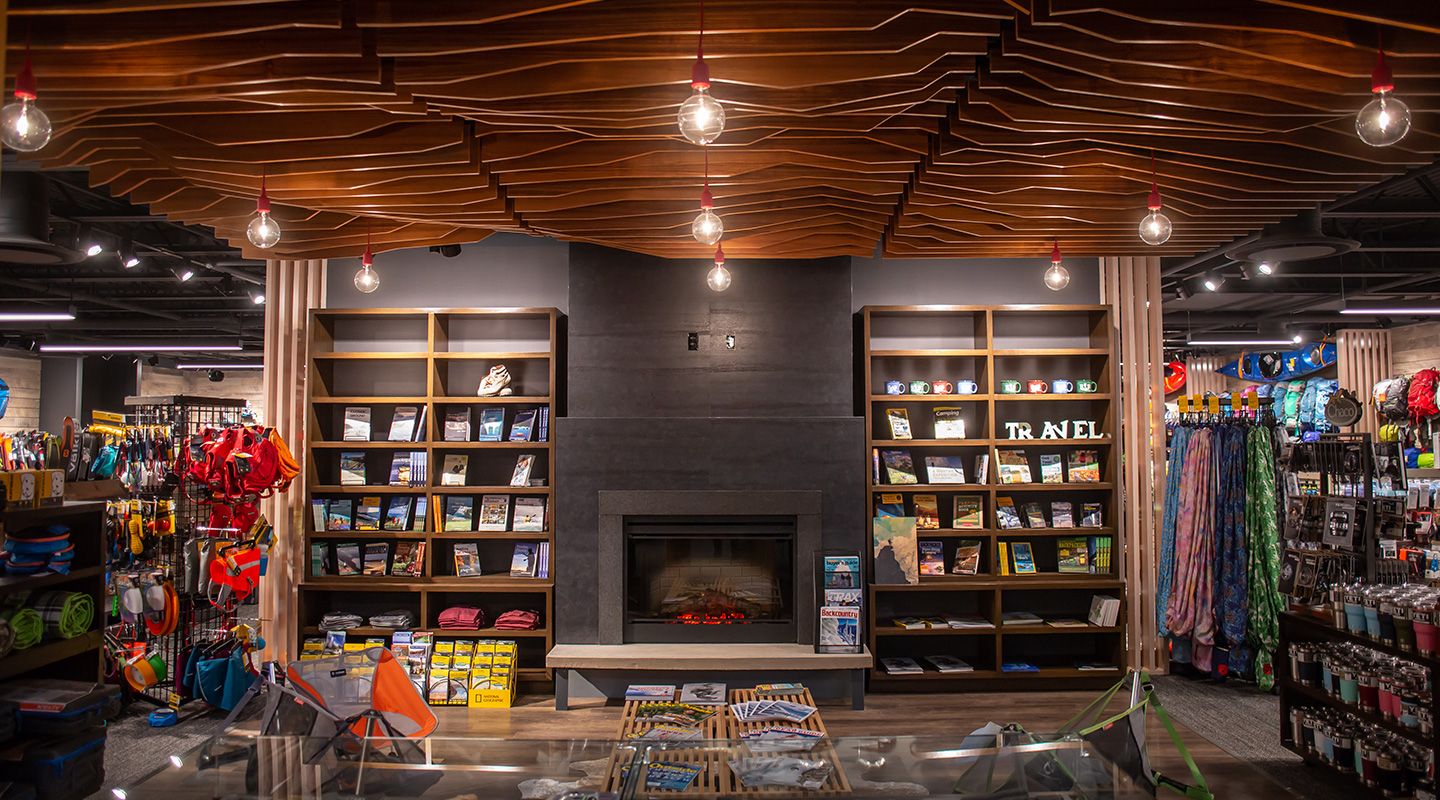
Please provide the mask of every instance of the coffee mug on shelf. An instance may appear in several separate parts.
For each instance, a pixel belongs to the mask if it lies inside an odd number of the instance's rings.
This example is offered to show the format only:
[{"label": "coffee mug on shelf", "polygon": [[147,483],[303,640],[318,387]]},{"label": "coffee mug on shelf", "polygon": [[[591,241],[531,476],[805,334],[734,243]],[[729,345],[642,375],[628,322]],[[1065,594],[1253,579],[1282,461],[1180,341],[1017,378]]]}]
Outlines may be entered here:
[{"label": "coffee mug on shelf", "polygon": [[1098,390],[1098,384],[1096,381],[1088,380],[1081,380],[1076,382],[1075,386],[1078,393],[1096,393]]},{"label": "coffee mug on shelf", "polygon": [[1051,390],[1049,384],[1043,380],[1030,380],[1027,385],[1027,392],[1031,394],[1040,394],[1047,393]]},{"label": "coffee mug on shelf", "polygon": [[1002,380],[1000,383],[1000,392],[1003,394],[1018,394],[1022,392],[1022,384],[1017,380]]},{"label": "coffee mug on shelf", "polygon": [[1074,391],[1075,386],[1071,381],[1064,379],[1056,379],[1051,382],[1051,391],[1058,394],[1066,394]]},{"label": "coffee mug on shelf", "polygon": [[956,389],[958,394],[965,395],[972,395],[978,393],[978,383],[970,380],[964,380],[956,382]]},{"label": "coffee mug on shelf", "polygon": [[914,380],[909,383],[910,394],[919,395],[923,395],[930,394],[931,390],[930,384],[926,381],[920,380]]},{"label": "coffee mug on shelf", "polygon": [[885,391],[887,395],[900,395],[905,393],[906,385],[900,381],[888,381],[885,385]]},{"label": "coffee mug on shelf", "polygon": [[954,387],[950,382],[942,380],[931,381],[931,390],[933,394],[940,395],[948,395],[954,393]]}]

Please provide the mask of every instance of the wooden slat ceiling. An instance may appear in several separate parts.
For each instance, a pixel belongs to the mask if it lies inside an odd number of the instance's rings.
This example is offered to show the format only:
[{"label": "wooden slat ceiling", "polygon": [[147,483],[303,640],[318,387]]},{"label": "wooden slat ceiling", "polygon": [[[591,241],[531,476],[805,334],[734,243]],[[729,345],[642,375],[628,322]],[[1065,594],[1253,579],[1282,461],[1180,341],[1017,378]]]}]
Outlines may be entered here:
[{"label": "wooden slat ceiling", "polygon": [[[896,0],[709,0],[705,49],[728,126],[710,154],[712,183],[730,257],[798,257],[882,253],[893,256],[1037,256],[1057,234],[1067,255],[1190,255],[1435,159],[1440,139],[1440,6],[1433,0],[1155,2],[1151,0],[980,0],[922,5]],[[709,256],[688,234],[700,191],[703,152],[678,136],[674,113],[689,91],[699,4],[680,0],[247,0],[10,0],[9,76],[18,70],[28,26],[42,105],[57,123],[55,139],[37,156],[48,167],[89,167],[91,180],[177,221],[209,225],[252,257],[357,256],[371,223],[377,250],[475,241],[495,231],[524,232],[672,257]],[[1367,101],[1379,22],[1398,90],[1415,112],[1414,130],[1397,146],[1371,149],[1354,134],[1353,115]],[[1153,147],[1160,162],[1160,185],[1176,234],[1160,249],[1139,243]],[[267,254],[244,241],[263,169],[285,233],[282,243]]]}]

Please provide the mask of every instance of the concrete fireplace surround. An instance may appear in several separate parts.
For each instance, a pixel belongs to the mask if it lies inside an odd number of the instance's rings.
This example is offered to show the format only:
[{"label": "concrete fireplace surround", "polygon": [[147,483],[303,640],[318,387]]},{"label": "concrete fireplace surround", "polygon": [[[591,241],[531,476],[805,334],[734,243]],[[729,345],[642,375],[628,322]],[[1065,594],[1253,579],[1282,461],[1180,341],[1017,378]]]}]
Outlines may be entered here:
[{"label": "concrete fireplace surround", "polygon": [[626,516],[783,516],[796,518],[796,573],[794,577],[796,625],[796,644],[809,645],[814,643],[816,620],[814,589],[814,553],[821,548],[821,491],[604,491],[598,492],[599,511],[596,594],[599,617],[599,644],[618,645],[623,643],[623,578],[625,567],[623,523]]}]

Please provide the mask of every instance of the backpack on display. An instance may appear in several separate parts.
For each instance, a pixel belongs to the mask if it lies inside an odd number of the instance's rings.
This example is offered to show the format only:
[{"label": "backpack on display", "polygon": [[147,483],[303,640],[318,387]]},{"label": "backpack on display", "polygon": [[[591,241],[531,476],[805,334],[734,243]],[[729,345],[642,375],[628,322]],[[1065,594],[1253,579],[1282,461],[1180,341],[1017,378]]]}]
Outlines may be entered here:
[{"label": "backpack on display", "polygon": [[1314,428],[1322,432],[1330,432],[1332,428],[1325,415],[1326,409],[1332,397],[1339,389],[1339,380],[1319,378],[1313,381],[1315,393],[1312,414],[1312,420]]},{"label": "backpack on display", "polygon": [[1302,393],[1298,408],[1297,420],[1302,430],[1308,430],[1313,429],[1316,416],[1316,403],[1317,385],[1315,380],[1310,380]]},{"label": "backpack on display", "polygon": [[1299,432],[1299,415],[1301,401],[1303,397],[1306,384],[1305,380],[1295,380],[1288,383],[1286,395],[1283,402],[1283,411],[1281,418],[1288,429]]},{"label": "backpack on display", "polygon": [[1424,369],[1419,371],[1410,379],[1407,396],[1409,418],[1417,424],[1426,419],[1440,413],[1436,400],[1437,385],[1440,385],[1440,373],[1433,369]]},{"label": "backpack on display", "polygon": [[1403,377],[1396,377],[1387,382],[1381,391],[1381,396],[1377,397],[1377,407],[1382,417],[1398,422],[1405,422],[1408,418],[1408,380]]}]

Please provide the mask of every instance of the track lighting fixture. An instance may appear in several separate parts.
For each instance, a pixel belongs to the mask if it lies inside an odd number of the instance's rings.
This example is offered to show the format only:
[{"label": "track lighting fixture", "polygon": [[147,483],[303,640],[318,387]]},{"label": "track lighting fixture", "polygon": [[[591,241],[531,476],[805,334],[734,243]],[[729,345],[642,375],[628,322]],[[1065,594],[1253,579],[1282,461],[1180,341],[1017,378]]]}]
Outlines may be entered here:
[{"label": "track lighting fixture", "polygon": [[1141,222],[1139,228],[1140,236],[1145,243],[1152,245],[1159,245],[1165,243],[1170,237],[1172,230],[1172,224],[1168,217],[1161,213],[1162,204],[1157,182],[1154,152],[1152,148],[1151,156],[1152,166],[1152,189],[1148,198],[1148,207],[1150,212]]},{"label": "track lighting fixture", "polygon": [[1051,264],[1044,274],[1044,282],[1047,288],[1056,291],[1062,290],[1068,285],[1070,278],[1068,271],[1062,266],[1060,249],[1058,243],[1058,236],[1054,241],[1051,257]]},{"label": "track lighting fixture", "polygon": [[710,84],[710,73],[703,57],[704,15],[704,1],[700,2],[700,30],[697,45],[697,58],[692,70],[692,96],[683,102],[679,109],[677,118],[680,131],[685,138],[694,144],[705,145],[716,140],[725,126],[725,113],[723,107],[709,94]]},{"label": "track lighting fixture", "polygon": [[1214,271],[1208,271],[1202,275],[1201,284],[1206,291],[1215,292],[1224,284],[1224,278]]},{"label": "track lighting fixture", "polygon": [[1186,300],[1193,296],[1193,292],[1182,282],[1176,286],[1175,293],[1178,300]]},{"label": "track lighting fixture", "polygon": [[279,242],[281,237],[281,230],[278,224],[270,216],[271,207],[266,188],[267,170],[262,170],[262,183],[256,206],[256,215],[252,220],[247,229],[247,237],[254,246],[261,248],[270,248]]},{"label": "track lighting fixture", "polygon": [[453,258],[458,256],[462,251],[462,245],[449,244],[449,245],[429,246],[429,252],[440,254],[444,258]]},{"label": "track lighting fixture", "polygon": [[0,141],[12,149],[23,152],[34,152],[45,146],[50,139],[52,128],[49,118],[35,103],[37,96],[37,83],[32,70],[30,54],[29,35],[28,31],[24,60],[15,81],[14,101],[0,109]]},{"label": "track lighting fixture", "polygon": [[379,283],[378,274],[372,269],[373,259],[370,240],[371,236],[369,223],[367,221],[367,239],[366,248],[362,256],[362,262],[361,269],[357,271],[354,277],[354,284],[357,290],[367,294],[372,293],[378,289]]},{"label": "track lighting fixture", "polygon": [[722,292],[730,287],[732,280],[731,273],[724,267],[725,261],[723,249],[717,246],[714,259],[714,266],[707,275],[707,284],[712,291]]},{"label": "track lighting fixture", "polygon": [[1361,109],[1356,116],[1356,128],[1358,136],[1367,144],[1377,147],[1389,146],[1401,140],[1409,132],[1411,121],[1411,112],[1405,104],[1390,94],[1394,88],[1393,74],[1386,63],[1382,45],[1377,32],[1377,62],[1372,74],[1372,90],[1375,98]]},{"label": "track lighting fixture", "polygon": [[265,295],[263,289],[255,288],[247,289],[247,294],[254,305],[261,305],[265,303]]},{"label": "track lighting fixture", "polygon": [[181,265],[170,268],[172,272],[180,282],[187,282],[193,278],[195,273],[193,268],[187,265]]},{"label": "track lighting fixture", "polygon": [[158,366],[160,362],[160,356],[152,354],[144,362],[153,368]]},{"label": "track lighting fixture", "polygon": [[1242,264],[1242,275],[1247,280],[1253,280],[1269,276],[1273,274],[1275,269],[1275,263],[1268,261],[1261,261],[1259,262],[1249,262]]},{"label": "track lighting fixture", "polygon": [[218,369],[213,369],[208,371],[207,375],[209,382],[220,382],[224,380],[224,372]]}]

